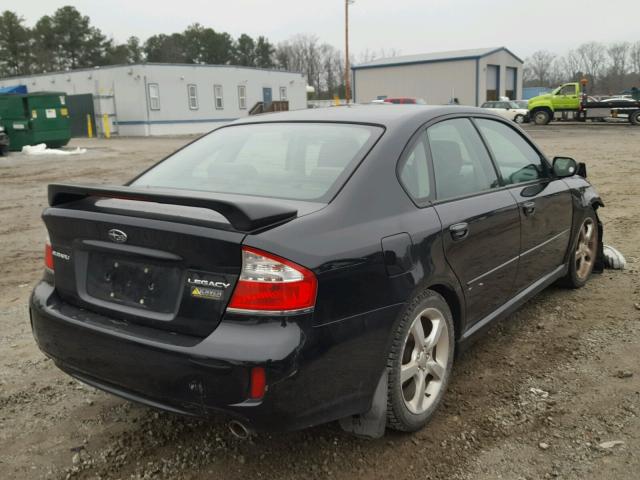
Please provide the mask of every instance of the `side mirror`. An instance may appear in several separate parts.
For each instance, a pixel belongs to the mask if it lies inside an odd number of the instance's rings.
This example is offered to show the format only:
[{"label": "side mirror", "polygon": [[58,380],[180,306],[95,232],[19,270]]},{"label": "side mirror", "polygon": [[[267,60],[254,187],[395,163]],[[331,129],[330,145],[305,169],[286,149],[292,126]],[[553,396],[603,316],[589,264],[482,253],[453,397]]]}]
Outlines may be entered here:
[{"label": "side mirror", "polygon": [[568,177],[572,176],[576,174],[578,169],[578,163],[574,159],[567,157],[555,157],[552,164],[552,168],[555,175],[560,178]]}]

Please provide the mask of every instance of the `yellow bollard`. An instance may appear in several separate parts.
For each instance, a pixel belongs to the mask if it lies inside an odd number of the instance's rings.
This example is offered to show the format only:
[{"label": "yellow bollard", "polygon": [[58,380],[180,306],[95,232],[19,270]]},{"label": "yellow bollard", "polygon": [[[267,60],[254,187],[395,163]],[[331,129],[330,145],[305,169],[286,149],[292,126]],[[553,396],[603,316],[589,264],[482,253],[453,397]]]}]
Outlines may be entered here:
[{"label": "yellow bollard", "polygon": [[93,138],[93,129],[92,125],[91,116],[90,114],[87,114],[86,119],[87,117],[87,130],[88,138]]},{"label": "yellow bollard", "polygon": [[109,139],[110,137],[110,130],[109,117],[107,113],[103,114],[103,129],[105,138]]},{"label": "yellow bollard", "polygon": [[334,95],[334,104],[335,106],[339,106],[341,104],[340,99],[338,95]]}]

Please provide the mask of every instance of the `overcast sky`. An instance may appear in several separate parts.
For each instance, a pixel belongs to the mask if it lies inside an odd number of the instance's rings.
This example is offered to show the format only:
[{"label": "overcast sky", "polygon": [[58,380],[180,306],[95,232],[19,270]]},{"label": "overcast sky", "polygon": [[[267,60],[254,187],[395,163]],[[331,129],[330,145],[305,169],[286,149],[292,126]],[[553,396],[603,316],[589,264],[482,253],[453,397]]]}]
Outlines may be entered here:
[{"label": "overcast sky", "polygon": [[[364,50],[396,49],[405,54],[483,47],[505,46],[524,58],[539,48],[562,54],[584,42],[640,41],[640,0],[491,0],[356,0],[351,7],[351,48],[356,57]],[[7,2],[2,9],[9,8],[24,16],[30,26],[42,15],[52,13],[60,6],[72,4],[92,20],[92,24],[119,42],[134,34],[143,40],[156,33],[170,33],[183,30],[196,21],[220,31],[227,31],[235,37],[245,32],[252,36],[264,35],[276,44],[298,33],[315,34],[322,40],[344,49],[344,0],[119,0],[96,1],[23,0],[19,2]]]}]

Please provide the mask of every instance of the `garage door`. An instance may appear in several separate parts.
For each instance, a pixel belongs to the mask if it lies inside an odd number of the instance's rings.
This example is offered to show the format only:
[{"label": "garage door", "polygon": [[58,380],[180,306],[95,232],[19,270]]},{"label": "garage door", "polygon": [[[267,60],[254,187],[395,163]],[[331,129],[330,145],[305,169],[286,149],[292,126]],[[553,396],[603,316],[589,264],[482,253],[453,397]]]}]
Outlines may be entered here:
[{"label": "garage door", "polygon": [[508,98],[512,100],[517,100],[516,78],[517,80],[517,69],[512,67],[506,67],[506,83],[505,94]]},{"label": "garage door", "polygon": [[493,101],[498,100],[499,84],[499,67],[494,65],[487,65],[486,91],[486,101]]}]

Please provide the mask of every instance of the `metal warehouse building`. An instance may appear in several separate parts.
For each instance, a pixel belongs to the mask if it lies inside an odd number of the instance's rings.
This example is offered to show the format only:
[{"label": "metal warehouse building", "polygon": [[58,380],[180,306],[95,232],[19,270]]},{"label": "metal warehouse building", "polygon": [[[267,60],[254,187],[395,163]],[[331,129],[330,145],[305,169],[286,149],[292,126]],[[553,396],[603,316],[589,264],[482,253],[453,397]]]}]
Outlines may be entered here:
[{"label": "metal warehouse building", "polygon": [[66,92],[74,136],[87,133],[87,114],[95,119],[95,128],[101,130],[105,113],[112,133],[136,136],[195,133],[208,132],[218,125],[247,115],[255,105],[262,101],[266,106],[278,101],[286,101],[290,110],[306,108],[306,80],[301,74],[282,71],[223,65],[147,64],[121,65],[0,79],[0,88],[21,84],[26,86],[29,92],[46,91]]},{"label": "metal warehouse building", "polygon": [[460,104],[478,106],[488,100],[496,100],[503,95],[516,100],[522,95],[523,61],[505,47],[441,52],[379,59],[371,62],[353,66],[353,76],[354,94],[356,102],[361,103],[384,97],[411,97],[422,98],[429,104],[445,104],[454,98],[458,99]]}]

